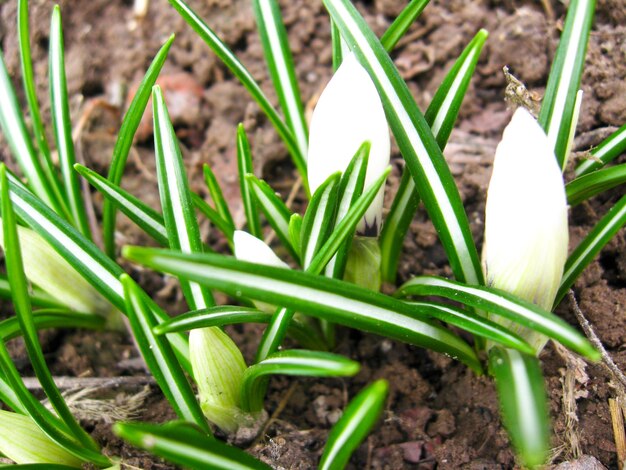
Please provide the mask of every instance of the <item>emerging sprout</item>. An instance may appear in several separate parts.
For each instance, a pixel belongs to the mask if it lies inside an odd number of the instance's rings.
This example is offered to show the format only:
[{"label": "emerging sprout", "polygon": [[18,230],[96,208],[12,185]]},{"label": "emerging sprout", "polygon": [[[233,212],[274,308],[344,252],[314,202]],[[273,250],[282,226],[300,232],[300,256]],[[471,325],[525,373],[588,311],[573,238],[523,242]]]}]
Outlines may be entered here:
[{"label": "emerging sprout", "polygon": [[[388,167],[390,156],[390,140],[388,126],[382,104],[375,86],[367,72],[360,64],[354,54],[348,54],[322,93],[311,117],[307,166],[310,190],[314,192],[329,176],[337,171],[344,171],[363,142],[370,141],[371,147],[365,183],[365,187],[371,185],[383,172]],[[384,192],[382,188],[357,228],[359,234],[373,236],[378,235],[382,220],[382,208]]]},{"label": "emerging sprout", "polygon": [[[487,284],[507,291],[551,311],[561,279],[567,255],[568,237],[567,204],[562,174],[546,135],[537,122],[526,110],[521,108],[516,111],[497,148],[486,203],[485,234],[482,261]],[[539,351],[546,342],[542,337],[534,337],[533,344]]]}]

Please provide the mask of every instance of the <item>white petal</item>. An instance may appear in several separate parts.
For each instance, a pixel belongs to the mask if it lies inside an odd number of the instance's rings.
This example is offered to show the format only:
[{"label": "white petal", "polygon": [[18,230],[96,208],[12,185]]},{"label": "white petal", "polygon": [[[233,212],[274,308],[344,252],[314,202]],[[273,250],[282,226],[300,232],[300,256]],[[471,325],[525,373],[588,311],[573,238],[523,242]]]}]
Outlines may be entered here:
[{"label": "white petal", "polygon": [[278,267],[289,268],[289,266],[276,256],[270,247],[266,245],[263,241],[244,231],[235,230],[233,240],[235,257],[240,260],[265,265]]},{"label": "white petal", "polygon": [[[371,147],[365,184],[366,188],[379,177],[389,164],[390,152],[390,140],[388,126],[381,101],[375,86],[366,70],[360,65],[354,54],[350,54],[345,57],[343,62],[322,93],[314,110],[310,125],[309,146],[307,163],[310,189],[313,193],[331,174],[337,171],[344,171],[363,141],[370,141]],[[379,226],[381,222],[384,190],[382,188],[364,217],[368,226]],[[366,226],[363,221],[358,230],[363,232]]]},{"label": "white petal", "polygon": [[515,294],[550,311],[562,276],[567,255],[568,239],[567,204],[562,174],[546,135],[537,122],[526,110],[520,108],[515,113],[496,151],[492,176],[487,197],[485,223],[485,237],[483,251],[483,266],[487,283]]}]

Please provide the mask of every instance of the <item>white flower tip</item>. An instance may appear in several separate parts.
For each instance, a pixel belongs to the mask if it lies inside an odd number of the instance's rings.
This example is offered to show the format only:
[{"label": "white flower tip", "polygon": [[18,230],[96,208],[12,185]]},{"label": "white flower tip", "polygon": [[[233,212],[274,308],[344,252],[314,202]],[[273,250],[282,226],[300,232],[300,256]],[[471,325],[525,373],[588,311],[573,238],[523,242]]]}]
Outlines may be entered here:
[{"label": "white flower tip", "polygon": [[239,260],[271,266],[288,268],[287,264],[277,257],[270,247],[266,245],[263,241],[244,231],[236,230],[233,237],[234,253],[236,258]]}]

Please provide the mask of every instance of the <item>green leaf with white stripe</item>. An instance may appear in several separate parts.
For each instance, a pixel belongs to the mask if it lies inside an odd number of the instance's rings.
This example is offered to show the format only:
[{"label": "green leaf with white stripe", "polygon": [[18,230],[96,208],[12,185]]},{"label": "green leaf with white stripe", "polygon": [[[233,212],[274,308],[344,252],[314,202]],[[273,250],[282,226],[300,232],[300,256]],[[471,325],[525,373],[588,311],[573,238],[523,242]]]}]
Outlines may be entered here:
[{"label": "green leaf with white stripe", "polygon": [[348,377],[357,374],[360,367],[358,363],[341,355],[319,351],[297,350],[288,350],[272,354],[262,361],[247,368],[242,379],[241,392],[241,406],[244,411],[256,412],[263,410],[263,400],[266,388],[265,382],[268,375],[282,375],[320,377]]},{"label": "green leaf with white stripe", "polygon": [[128,275],[124,273],[120,280],[124,287],[129,323],[135,340],[145,362],[171,406],[179,417],[195,424],[207,433],[211,432],[193,391],[185,376],[167,339],[153,333],[153,329],[158,323],[146,302],[147,296]]},{"label": "green leaf with white stripe", "polygon": [[226,45],[202,19],[182,0],[169,0],[170,4],[174,7],[183,18],[206,43],[218,57],[249,92],[251,96],[257,103],[274,127],[290,153],[294,163],[299,172],[306,188],[307,183],[306,170],[306,155],[299,150],[298,143],[293,134],[272,105],[250,73]]},{"label": "green leaf with white stripe", "polygon": [[384,105],[388,121],[421,197],[443,244],[453,272],[456,278],[470,284],[480,284],[483,280],[479,259],[459,193],[443,155],[428,125],[416,104],[408,88],[386,51],[349,0],[323,0],[332,18],[337,24],[343,37],[348,40],[362,65],[367,69],[378,90]]},{"label": "green leaf with white stripe", "polygon": [[566,185],[566,193],[569,205],[574,206],[589,198],[620,185],[626,183],[626,163],[608,168],[600,169],[584,175],[573,180]]},{"label": "green leaf with white stripe", "polygon": [[396,295],[404,297],[411,296],[437,296],[446,298],[483,311],[509,319],[522,325],[556,340],[580,354],[592,360],[600,360],[600,354],[593,347],[585,337],[559,317],[513,295],[498,289],[487,287],[468,286],[461,283],[437,277],[421,276],[409,280],[398,289]]},{"label": "green leaf with white stripe", "polygon": [[298,256],[298,259],[300,259],[302,252],[302,244],[301,246],[302,234],[301,230],[302,228],[302,222],[303,220],[301,214],[295,213],[290,216],[289,222],[289,226],[288,228],[291,245]]},{"label": "green leaf with white stripe", "polygon": [[[480,371],[480,364],[472,348],[451,332],[427,319],[444,315],[460,317],[464,313],[453,307],[422,303],[417,308],[397,299],[362,288],[346,282],[301,272],[242,262],[229,257],[209,254],[191,256],[162,250],[133,247],[124,247],[124,257],[149,267],[180,276],[199,282],[237,297],[246,297],[282,306],[319,318],[442,352],[463,361],[475,370]],[[481,326],[482,319],[466,316],[465,321]]]},{"label": "green leaf with white stripe", "polygon": [[166,229],[164,225],[163,216],[146,204],[100,175],[80,164],[75,164],[73,168],[107,199],[111,202],[133,221],[136,225],[149,235],[158,243],[163,246],[169,246]]},{"label": "green leaf with white stripe", "polygon": [[590,157],[586,159],[576,167],[575,172],[576,177],[584,176],[594,171],[613,160],[621,154],[626,151],[626,123],[607,138],[591,151]]},{"label": "green leaf with white stripe", "polygon": [[237,156],[240,191],[249,233],[262,240],[263,236],[258,211],[256,205],[256,201],[253,197],[250,184],[245,178],[247,174],[254,174],[253,161],[250,146],[243,124],[239,123],[237,130]]},{"label": "green leaf with white stripe", "polygon": [[387,381],[380,379],[365,388],[347,405],[340,418],[330,431],[327,440],[318,468],[320,470],[340,470],[345,468],[352,454],[366,437],[379,419],[383,410],[389,387]]},{"label": "green leaf with white stripe", "polygon": [[[170,248],[186,253],[201,253],[203,249],[198,225],[180,149],[168,113],[163,95],[159,86],[154,86],[152,96],[153,106],[155,153],[160,199]],[[215,304],[210,291],[202,286],[181,280],[181,286],[188,304],[193,309],[204,308]]]},{"label": "green leaf with white stripe", "polygon": [[[114,186],[120,186],[126,163],[136,131],[140,123],[150,97],[152,88],[166,60],[170,48],[174,40],[173,34],[163,45],[157,53],[145,74],[125,115],[118,134],[109,168],[108,179]],[[103,204],[102,222],[105,251],[111,258],[115,259],[115,235],[116,207],[106,198]]]},{"label": "green leaf with white stripe", "polygon": [[138,448],[144,449],[185,468],[193,469],[230,470],[272,470],[269,466],[256,459],[241,449],[226,444],[218,439],[214,439],[187,423],[172,422],[162,425],[127,423],[116,423],[113,427],[114,433]]},{"label": "green leaf with white stripe", "polygon": [[283,201],[266,182],[257,178],[252,174],[244,175],[249,184],[249,187],[258,205],[263,212],[268,222],[285,247],[297,262],[299,260],[299,256],[292,244],[289,232],[289,224],[292,214]]},{"label": "green leaf with white stripe", "polygon": [[567,152],[570,140],[571,129],[577,125],[573,121],[576,110],[576,98],[580,85],[587,45],[593,19],[596,0],[572,0],[569,5],[562,34],[551,69],[538,120],[546,132],[549,141],[554,150],[559,165],[564,168],[568,157]]},{"label": "green leaf with white stripe", "polygon": [[411,0],[407,6],[399,14],[380,39],[380,41],[386,51],[392,51],[409,28],[422,12],[429,2],[431,0]]},{"label": "green leaf with white stripe", "polygon": [[332,231],[336,208],[338,186],[341,176],[341,172],[336,172],[329,177],[315,192],[308,206],[302,223],[301,232],[301,264],[304,269],[308,268],[318,250],[324,243]]},{"label": "green leaf with white stripe", "polygon": [[518,455],[521,459],[524,467],[533,468],[545,463],[548,455],[550,437],[547,398],[544,388],[543,379],[538,359],[533,356],[523,354],[517,351],[494,346],[489,352],[489,371],[495,378],[503,421]]},{"label": "green leaf with white stripe", "polygon": [[[194,205],[208,220],[214,224],[214,226],[224,234],[230,246],[232,247],[232,242],[234,233],[234,229],[232,225],[222,217],[218,211],[214,209],[195,192],[190,192],[191,198]],[[211,250],[206,245],[205,246],[206,249]]]},{"label": "green leaf with white stripe", "polygon": [[[32,312],[32,319],[37,330],[53,328],[80,328],[98,330],[103,329],[105,325],[105,319],[100,315],[73,311],[65,309],[50,308],[37,310]],[[0,338],[5,341],[18,337],[22,334],[17,317],[11,317],[4,320],[0,321]]]},{"label": "green leaf with white stripe", "polygon": [[203,175],[210,195],[215,205],[215,208],[224,221],[228,223],[234,233],[235,226],[228,204],[225,198],[215,175],[209,165],[205,164],[203,166]]},{"label": "green leaf with white stripe", "polygon": [[60,9],[57,4],[53,10],[50,30],[49,63],[50,102],[53,126],[65,195],[65,199],[70,211],[72,223],[85,238],[92,239],[83,199],[79,179],[72,166],[76,163],[72,133],[72,128],[69,109],[69,99],[67,91],[67,83],[65,70],[63,36]]},{"label": "green leaf with white stripe", "polygon": [[594,227],[569,256],[564,267],[564,271],[554,305],[556,307],[560,303],[581,273],[604,247],[626,223],[626,196],[623,196]]},{"label": "green leaf with white stripe", "polygon": [[274,0],[253,0],[252,4],[263,47],[266,62],[278,99],[281,108],[285,116],[285,120],[291,131],[298,146],[300,154],[306,156],[308,151],[308,137],[307,126],[304,116],[303,108],[292,55],[289,47],[287,33],[283,23],[278,2]]},{"label": "green leaf with white stripe", "polygon": [[[95,244],[81,235],[78,231],[49,208],[14,177],[9,174],[9,183],[10,195],[15,211],[19,218],[49,243],[52,248],[60,255],[99,292],[120,311],[124,312],[126,306],[124,300],[123,288],[118,279],[124,272],[122,268],[105,255]],[[191,369],[187,359],[188,353],[188,345],[187,338],[182,335],[172,335],[170,339],[187,371]],[[169,318],[154,302],[150,300],[150,307],[160,322]]]},{"label": "green leaf with white stripe", "polygon": [[[467,90],[481,51],[488,35],[485,30],[480,30],[459,57],[447,75],[437,91],[426,112],[425,119],[431,129],[440,148],[444,149],[459,112],[460,107]],[[396,195],[389,213],[386,217],[380,237],[381,255],[381,275],[385,281],[393,283],[396,279],[398,262],[406,234],[417,210],[419,202],[419,195],[410,172],[405,169]]]}]

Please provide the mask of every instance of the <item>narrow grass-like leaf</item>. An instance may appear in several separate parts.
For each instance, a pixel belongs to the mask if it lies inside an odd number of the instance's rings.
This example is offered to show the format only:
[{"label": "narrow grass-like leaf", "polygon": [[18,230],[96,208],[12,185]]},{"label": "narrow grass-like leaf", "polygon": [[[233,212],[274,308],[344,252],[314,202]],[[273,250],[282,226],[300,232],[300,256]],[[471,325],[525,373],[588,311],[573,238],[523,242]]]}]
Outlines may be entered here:
[{"label": "narrow grass-like leaf", "polygon": [[206,432],[210,434],[210,430],[193,392],[175,356],[167,339],[153,333],[153,328],[158,324],[144,300],[147,296],[128,275],[124,274],[121,278],[125,293],[129,322],[136,342],[146,363],[159,386],[176,413],[180,418],[196,424]]},{"label": "narrow grass-like leaf", "polygon": [[404,158],[414,179],[420,195],[438,233],[448,257],[453,273],[458,280],[472,284],[481,284],[483,279],[479,259],[459,193],[442,153],[429,127],[416,104],[406,84],[402,79],[388,54],[355,8],[348,0],[323,0],[326,7],[339,28],[343,37],[348,40],[362,65],[367,69],[377,88],[383,102],[389,123]]},{"label": "narrow grass-like leaf", "polygon": [[523,354],[517,351],[494,346],[489,352],[489,371],[495,378],[503,420],[513,444],[525,467],[533,468],[544,463],[547,457],[547,452],[549,448],[549,421],[546,396],[539,361],[533,356]]},{"label": "narrow grass-like leaf", "polygon": [[292,55],[289,47],[287,33],[283,23],[278,2],[274,0],[253,0],[252,3],[268,69],[282,110],[285,116],[285,120],[297,144],[301,155],[307,155],[308,147],[308,138],[307,125],[305,120],[301,98]]},{"label": "narrow grass-like leaf", "polygon": [[[126,307],[122,285],[118,279],[124,272],[122,268],[105,255],[95,244],[81,236],[76,229],[63,220],[34,195],[14,177],[9,174],[9,184],[10,194],[16,214],[31,228],[47,241],[54,250],[60,255],[97,290],[120,311],[124,312]],[[174,335],[169,338],[179,354],[179,358],[188,372],[191,370],[188,360],[183,359],[188,357],[188,345],[187,338],[182,335]],[[161,321],[170,318],[150,299],[150,307],[156,317]]]},{"label": "narrow grass-like leaf", "polygon": [[11,465],[11,469],[20,470],[75,470],[76,467],[58,464],[52,464],[46,463],[44,464],[27,464]]},{"label": "narrow grass-like leaf", "polygon": [[94,171],[76,163],[73,168],[81,175],[109,201],[111,202],[125,214],[140,228],[156,241],[163,246],[169,246],[167,235],[162,215],[137,198],[111,182]]},{"label": "narrow grass-like leaf", "polygon": [[550,312],[545,311],[533,304],[518,298],[506,292],[490,287],[480,287],[470,286],[438,277],[420,276],[410,280],[400,287],[396,295],[405,297],[414,295],[421,296],[438,296],[459,302],[465,305],[489,312],[491,314],[502,316],[556,340],[582,355],[592,360],[599,360],[600,355],[583,335],[577,331],[563,320]]},{"label": "narrow grass-like leaf", "polygon": [[315,192],[308,206],[302,223],[301,232],[301,264],[304,269],[308,268],[314,256],[327,239],[332,230],[335,214],[337,194],[341,173],[337,172],[330,176]]},{"label": "narrow grass-like leaf", "polygon": [[248,232],[259,239],[263,238],[259,215],[249,182],[245,178],[247,174],[254,173],[253,163],[251,151],[248,139],[243,124],[239,123],[237,130],[237,154],[239,181],[241,196],[247,223]]},{"label": "narrow grass-like leaf", "polygon": [[[9,383],[7,383],[4,379],[0,377],[0,402],[4,403],[7,407],[16,412],[24,415],[28,415],[28,411],[24,407],[21,402],[19,398]],[[0,371],[2,368],[0,365]]]},{"label": "narrow grass-like leaf", "polygon": [[380,41],[386,51],[392,51],[398,42],[417,18],[422,12],[429,2],[431,0],[411,0],[409,4],[405,7],[389,27],[380,39]]},{"label": "narrow grass-like leaf", "polygon": [[56,212],[65,216],[66,214],[53,189],[47,179],[36,152],[22,115],[20,105],[7,70],[3,55],[0,50],[0,104],[0,126],[13,156],[19,165],[28,183],[29,188],[43,201]]},{"label": "narrow grass-like leaf", "polygon": [[88,461],[102,467],[109,466],[110,460],[98,452],[74,440],[68,432],[65,423],[58,418],[40,403],[25,387],[20,375],[14,365],[3,341],[0,341],[0,370],[3,374],[3,378],[18,398],[25,412],[49,438],[70,453],[82,460]]},{"label": "narrow grass-like leaf", "polygon": [[596,0],[572,0],[569,5],[562,33],[550,73],[538,120],[546,132],[548,139],[553,147],[560,166],[564,167],[567,157],[566,153],[569,141],[570,131],[575,110],[576,95],[579,89],[588,39],[592,24]]},{"label": "narrow grass-like leaf", "polygon": [[[337,225],[345,218],[350,208],[357,200],[363,192],[368,165],[369,157],[371,146],[370,142],[364,142],[358,150],[342,175],[339,184],[337,201],[337,209],[335,217],[333,231],[335,230]],[[352,237],[347,237],[344,243],[337,248],[335,255],[328,263],[326,267],[326,276],[342,279],[344,272]]]},{"label": "narrow grass-like leaf", "polygon": [[[111,162],[109,167],[108,178],[113,185],[120,186],[126,163],[136,131],[140,123],[146,107],[151,95],[151,91],[166,60],[170,48],[174,40],[173,34],[163,45],[155,56],[139,86],[124,116],[113,151]],[[103,204],[102,222],[105,250],[109,257],[115,258],[115,236],[116,207],[106,198]]]},{"label": "narrow grass-like leaf", "polygon": [[243,411],[261,411],[263,407],[263,399],[265,392],[264,379],[269,375],[284,375],[318,377],[338,377],[353,376],[358,372],[360,367],[358,363],[343,356],[321,351],[295,350],[288,350],[272,354],[262,361],[249,367],[244,374],[241,387],[241,402]]},{"label": "narrow grass-like leaf", "polygon": [[30,45],[28,0],[18,0],[18,21],[17,25],[19,42],[20,60],[24,88],[29,110],[33,130],[38,146],[39,152],[41,159],[42,168],[55,195],[55,198],[60,205],[64,205],[61,188],[57,173],[51,158],[51,154],[42,119],[36,92],[36,84],[34,78]]},{"label": "narrow grass-like leaf", "polygon": [[302,244],[301,246],[302,234],[301,230],[302,228],[302,222],[303,220],[300,214],[295,213],[291,215],[289,222],[289,236],[291,245],[300,259],[302,254]]},{"label": "narrow grass-like leaf", "polygon": [[281,118],[250,73],[230,50],[217,36],[210,27],[182,0],[169,0],[170,3],[222,61],[247,90],[271,122],[290,153],[296,167],[301,175],[305,188],[307,188],[306,165],[306,155],[299,150],[298,143],[286,124]]},{"label": "narrow grass-like leaf", "polygon": [[344,54],[349,53],[349,49],[345,42],[341,37],[339,30],[336,25],[331,18],[330,22],[331,28],[332,56],[333,71],[336,71],[340,66],[343,60]]},{"label": "narrow grass-like leaf", "polygon": [[[458,115],[459,110],[473,74],[481,51],[488,35],[485,30],[480,30],[464,50],[448,73],[435,95],[425,114],[425,120],[430,127],[440,148],[444,149]],[[398,262],[402,248],[404,239],[415,214],[419,203],[419,195],[410,172],[405,169],[403,173],[399,187],[382,229],[380,241],[381,251],[381,274],[384,281],[395,283]]]},{"label": "narrow grass-like leaf", "polygon": [[91,240],[91,234],[78,177],[74,171],[73,166],[76,162],[72,137],[72,128],[69,107],[69,101],[65,68],[63,37],[60,8],[57,4],[53,10],[50,29],[49,60],[49,77],[52,120],[63,184],[65,200],[69,208],[72,223],[84,237]]},{"label": "narrow grass-like leaf", "polygon": [[341,470],[345,468],[352,454],[369,433],[378,420],[383,410],[389,387],[386,380],[378,380],[364,389],[348,404],[340,418],[330,431],[318,468],[320,470]]},{"label": "narrow grass-like leaf", "polygon": [[247,174],[245,177],[249,184],[249,187],[258,205],[263,212],[268,222],[286,248],[297,262],[299,260],[298,254],[292,245],[289,233],[289,224],[292,214],[283,201],[266,182],[257,178],[252,174]]},{"label": "narrow grass-like leaf", "polygon": [[[55,308],[65,308],[66,306],[61,303],[46,292],[36,286],[31,286],[29,290],[30,300],[32,304],[40,307]],[[11,298],[11,288],[7,279],[4,275],[0,274],[0,298],[9,299]]]},{"label": "narrow grass-like leaf", "polygon": [[[193,329],[217,326],[221,327],[227,325],[247,323],[269,323],[274,315],[254,308],[227,306],[219,306],[185,313],[158,325],[153,330],[158,335],[176,332],[188,331]],[[305,324],[300,322],[296,319],[289,324],[288,334],[298,341],[304,347],[310,349],[325,349],[326,345],[316,331]],[[0,334],[2,331],[2,325],[0,321]]]},{"label": "narrow grass-like leaf", "polygon": [[617,130],[591,151],[591,156],[578,165],[575,170],[576,178],[588,174],[613,160],[626,150],[626,123]]},{"label": "narrow grass-like leaf", "polygon": [[238,297],[243,296],[279,305],[319,318],[442,352],[461,360],[478,372],[482,369],[471,347],[457,336],[444,328],[424,319],[438,314],[441,307],[429,306],[420,311],[401,301],[345,282],[311,274],[243,262],[224,256],[208,254],[191,256],[164,250],[149,249],[138,247],[124,247],[124,257],[155,269],[181,276],[200,282]]},{"label": "narrow grass-like leaf", "polygon": [[197,470],[211,469],[216,470],[270,470],[271,468],[240,449],[226,444],[219,440],[211,438],[199,430],[185,423],[172,422],[164,425],[156,425],[129,423],[116,423],[113,428],[114,433],[134,445],[186,468]]},{"label": "narrow grass-like leaf", "polygon": [[626,223],[626,196],[623,196],[594,227],[570,255],[565,265],[560,287],[557,294],[554,305],[556,307],[564,297],[582,272],[591,262],[601,250]]},{"label": "narrow grass-like leaf", "polygon": [[5,261],[8,279],[11,286],[12,299],[19,325],[22,332],[26,349],[34,371],[42,386],[43,390],[53,407],[64,422],[74,438],[91,450],[98,451],[98,446],[80,426],[71,413],[66,403],[57,387],[47,366],[37,333],[37,329],[33,320],[27,282],[22,261],[21,250],[17,230],[16,218],[10,198],[6,168],[5,164],[0,164],[0,188]]},{"label": "narrow grass-like leaf", "polygon": [[[32,320],[36,329],[59,328],[73,328],[102,329],[105,325],[105,320],[101,315],[84,313],[60,309],[42,309],[33,312]],[[19,323],[18,318],[14,316],[0,321],[0,339],[7,341],[17,337],[22,334]]]},{"label": "narrow grass-like leaf", "polygon": [[572,206],[576,205],[587,199],[626,182],[626,164],[621,164],[616,166],[595,171],[584,175],[573,180],[566,185],[566,192],[568,203]]},{"label": "narrow grass-like leaf", "polygon": [[[186,253],[201,253],[203,249],[198,225],[181,154],[160,87],[154,86],[152,95],[154,124],[155,152],[160,199],[167,231],[170,248]],[[204,308],[215,304],[209,290],[194,283],[181,281],[181,286],[187,301],[192,309]]]},{"label": "narrow grass-like leaf", "polygon": [[222,232],[226,237],[231,246],[234,233],[234,229],[232,225],[222,218],[223,217],[196,193],[191,192],[190,195],[194,205],[208,220],[214,224],[216,228]]},{"label": "narrow grass-like leaf", "polygon": [[219,213],[223,220],[229,224],[233,232],[235,229],[235,225],[229,208],[228,203],[224,197],[223,193],[215,175],[209,165],[203,164],[203,170],[204,178],[211,197],[215,205],[215,209]]}]

